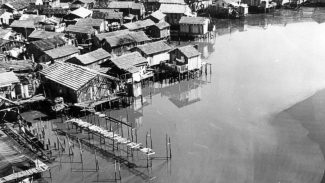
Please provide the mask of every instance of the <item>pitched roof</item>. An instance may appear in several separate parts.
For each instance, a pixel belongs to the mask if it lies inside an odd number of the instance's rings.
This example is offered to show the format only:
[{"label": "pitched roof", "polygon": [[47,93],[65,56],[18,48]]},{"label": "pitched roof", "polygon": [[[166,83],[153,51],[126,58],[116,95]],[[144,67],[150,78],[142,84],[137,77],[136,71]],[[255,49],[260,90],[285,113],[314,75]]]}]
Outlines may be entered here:
[{"label": "pitched roof", "polygon": [[75,53],[78,53],[79,51],[77,47],[71,45],[68,45],[64,46],[53,49],[45,51],[45,53],[53,59],[61,58],[67,56],[71,55]]},{"label": "pitched roof", "polygon": [[105,21],[102,19],[96,19],[90,18],[86,18],[84,19],[79,19],[76,23],[75,25],[80,26],[91,26],[96,27],[101,26],[101,24]]},{"label": "pitched roof", "polygon": [[33,23],[38,23],[43,21],[47,18],[46,17],[45,15],[38,15],[28,14],[24,14],[18,19],[21,20],[30,20],[35,22]]},{"label": "pitched roof", "polygon": [[95,31],[92,26],[78,25],[69,25],[66,30],[68,32],[76,33],[91,34],[95,32]]},{"label": "pitched roof", "polygon": [[41,50],[45,51],[53,49],[59,46],[61,46],[65,44],[65,41],[61,38],[57,37],[53,37],[55,38],[43,39],[36,41],[30,42],[32,43],[29,43],[34,45]]},{"label": "pitched roof", "polygon": [[33,60],[9,60],[11,61],[0,62],[0,68],[4,68],[5,70],[9,70],[8,71],[13,69],[13,71],[20,71],[33,70],[34,68],[34,62],[31,61]]},{"label": "pitched roof", "polygon": [[159,3],[164,4],[186,4],[184,0],[159,0]]},{"label": "pitched roof", "polygon": [[138,31],[140,32],[131,32],[124,34],[117,35],[115,36],[105,37],[106,42],[110,44],[111,47],[115,47],[117,46],[124,45],[132,43],[136,43],[143,42],[151,40],[143,31]]},{"label": "pitched roof", "polygon": [[143,57],[142,57],[140,53],[136,52],[131,52],[133,53],[126,54],[119,57],[113,58],[111,60],[117,67],[123,70],[127,71],[132,72],[136,70],[134,67],[136,67],[145,63],[147,63],[147,60]]},{"label": "pitched roof", "polygon": [[138,21],[125,24],[121,25],[123,26],[130,30],[136,30],[148,27],[155,24],[151,19],[147,19],[145,20],[140,20]]},{"label": "pitched roof", "polygon": [[0,28],[0,39],[4,38],[4,37],[13,30],[10,29],[6,29]]},{"label": "pitched roof", "polygon": [[4,4],[6,4],[17,10],[22,9],[28,7],[30,3],[35,3],[35,0],[5,0],[1,2]]},{"label": "pitched roof", "polygon": [[82,87],[97,76],[99,75],[107,77],[113,80],[118,80],[117,78],[102,74],[94,70],[90,69],[86,67],[80,66],[74,64],[58,62],[55,62],[55,63],[51,65],[47,68],[41,71],[40,73],[44,75],[45,77],[46,78],[58,83],[71,89],[76,90],[80,89]]},{"label": "pitched roof", "polygon": [[47,8],[43,10],[42,13],[48,15],[48,14],[53,15],[66,15],[68,14],[70,10],[66,8]]},{"label": "pitched roof", "polygon": [[191,12],[190,7],[189,9],[188,5],[172,4],[161,4],[161,5],[159,9],[162,13],[172,13],[183,14],[187,14]]},{"label": "pitched roof", "polygon": [[103,59],[111,57],[111,54],[104,50],[105,49],[100,48],[96,50],[82,55],[77,55],[75,58],[79,60],[82,64],[87,65]]},{"label": "pitched roof", "polygon": [[92,13],[92,11],[82,7],[79,8],[75,10],[70,12],[70,14],[72,14],[81,18],[84,18],[88,16]]},{"label": "pitched roof", "polygon": [[123,19],[123,12],[116,11],[111,9],[93,9],[93,11],[92,18],[99,19]]},{"label": "pitched roof", "polygon": [[18,28],[35,28],[34,21],[32,20],[16,20],[9,26],[13,27]]},{"label": "pitched roof", "polygon": [[170,27],[170,24],[164,21],[162,22],[160,22],[154,25],[155,26],[159,28],[160,30],[165,28]]},{"label": "pitched roof", "polygon": [[121,30],[110,32],[97,34],[96,37],[101,41],[107,37],[115,36],[125,34],[131,32],[127,29],[123,30]]},{"label": "pitched roof", "polygon": [[181,17],[181,18],[179,22],[181,24],[205,24],[208,19],[204,17],[188,17],[185,16]]},{"label": "pitched roof", "polygon": [[4,73],[0,73],[0,87],[11,85],[13,83],[19,83],[20,81],[16,75],[12,72],[2,72]]},{"label": "pitched roof", "polygon": [[63,37],[64,35],[63,33],[55,32],[46,31],[42,30],[35,30],[27,37],[37,39],[44,39],[56,37]]},{"label": "pitched roof", "polygon": [[158,42],[153,42],[138,46],[136,47],[138,48],[144,53],[148,55],[154,54],[157,53],[169,51],[171,48],[170,46],[163,41],[156,41]]},{"label": "pitched roof", "polygon": [[113,1],[108,4],[108,8],[115,9],[129,9],[127,8],[134,9],[142,9],[140,8],[144,5],[142,3],[138,3],[131,1]]},{"label": "pitched roof", "polygon": [[181,52],[187,57],[189,58],[200,55],[201,53],[192,45],[186,45],[188,46],[184,46],[176,48],[177,49]]},{"label": "pitched roof", "polygon": [[164,19],[166,15],[161,12],[162,11],[156,10],[158,11],[153,12],[150,16],[158,20],[160,20]]}]

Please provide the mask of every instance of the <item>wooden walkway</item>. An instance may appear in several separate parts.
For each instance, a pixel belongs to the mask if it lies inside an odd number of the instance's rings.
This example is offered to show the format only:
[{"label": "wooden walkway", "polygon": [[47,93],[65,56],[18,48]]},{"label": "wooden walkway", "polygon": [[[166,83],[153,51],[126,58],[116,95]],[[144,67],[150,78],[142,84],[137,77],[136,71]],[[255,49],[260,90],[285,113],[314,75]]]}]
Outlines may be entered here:
[{"label": "wooden walkway", "polygon": [[152,155],[156,154],[155,153],[151,148],[145,147],[140,143],[133,142],[129,139],[123,137],[113,131],[109,131],[101,127],[84,121],[80,119],[74,118],[67,121],[65,122],[69,123],[70,122],[79,127],[88,131],[92,132],[109,139],[112,140],[117,143],[126,145],[128,147],[135,150],[138,150],[148,156]]},{"label": "wooden walkway", "polygon": [[34,162],[36,166],[37,167],[33,168],[27,170],[14,173],[4,177],[0,178],[0,183],[3,183],[13,181],[20,180],[24,178],[32,176],[32,175],[41,173],[46,171],[50,168],[48,166],[39,160],[35,160]]}]

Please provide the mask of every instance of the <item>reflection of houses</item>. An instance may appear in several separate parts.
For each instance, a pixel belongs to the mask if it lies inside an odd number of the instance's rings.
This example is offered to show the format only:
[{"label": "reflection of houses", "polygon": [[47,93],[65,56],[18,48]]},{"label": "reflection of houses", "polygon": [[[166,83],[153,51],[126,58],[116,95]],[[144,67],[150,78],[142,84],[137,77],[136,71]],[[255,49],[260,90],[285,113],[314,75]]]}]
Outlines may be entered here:
[{"label": "reflection of houses", "polygon": [[100,67],[99,63],[100,64],[106,61],[110,58],[111,58],[111,54],[110,54],[101,48],[100,48],[96,50],[82,55],[78,55],[74,57],[73,57],[66,61],[67,62],[83,66],[93,69],[98,70]]},{"label": "reflection of houses", "polygon": [[159,41],[155,42],[149,43],[135,47],[134,50],[139,52],[142,56],[146,58],[150,67],[156,66],[160,64],[169,60],[169,52],[171,49],[171,47],[163,41]]},{"label": "reflection of houses", "polygon": [[208,29],[210,21],[208,18],[202,17],[185,17],[185,16],[181,18],[179,22],[180,26],[180,34],[188,36],[196,36],[200,35],[203,36],[207,34],[209,30]]},{"label": "reflection of houses", "polygon": [[157,39],[163,39],[167,38],[167,40],[170,36],[170,25],[166,22],[162,21],[164,22],[155,23],[157,24],[150,26],[147,30],[147,34],[151,37]]},{"label": "reflection of houses", "polygon": [[175,50],[170,51],[170,60],[168,65],[176,70],[177,72],[182,73],[195,70],[200,69],[202,65],[201,57],[201,53],[197,50],[197,46],[189,45],[185,46],[184,46],[173,49]]},{"label": "reflection of houses", "polygon": [[201,81],[196,80],[192,80],[190,81],[180,82],[179,84],[175,84],[167,87],[165,88],[161,91],[162,95],[164,95],[168,96],[170,101],[179,108],[181,108],[192,104],[200,101],[201,95]]},{"label": "reflection of houses", "polygon": [[79,50],[77,47],[70,45],[66,45],[64,46],[55,48],[55,49],[48,50],[44,52],[45,53],[38,58],[39,62],[51,62],[49,61],[55,62],[60,61],[64,61],[79,54]]},{"label": "reflection of houses", "polygon": [[108,75],[102,74],[94,70],[84,67],[72,64],[66,63],[56,62],[40,72],[42,76],[42,80],[45,86],[46,92],[50,98],[54,98],[59,96],[64,97],[65,101],[74,102],[74,103],[78,102],[95,101],[105,97],[109,96],[113,93],[116,88],[116,83],[118,79]]}]

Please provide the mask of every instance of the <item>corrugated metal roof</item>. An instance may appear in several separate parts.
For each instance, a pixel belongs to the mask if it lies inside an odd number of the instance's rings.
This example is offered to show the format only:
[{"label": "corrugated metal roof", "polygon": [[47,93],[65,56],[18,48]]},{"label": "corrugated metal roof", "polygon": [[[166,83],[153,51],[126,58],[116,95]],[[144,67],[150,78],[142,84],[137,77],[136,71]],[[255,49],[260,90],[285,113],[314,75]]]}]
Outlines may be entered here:
[{"label": "corrugated metal roof", "polygon": [[123,26],[130,30],[136,30],[144,28],[151,26],[155,24],[152,20],[148,19],[144,20],[140,20],[135,22],[131,22],[126,24],[121,25]]},{"label": "corrugated metal roof", "polygon": [[93,34],[95,31],[92,26],[80,25],[69,25],[66,30],[66,32],[78,33],[89,34]]},{"label": "corrugated metal roof", "polygon": [[186,4],[184,0],[159,0],[159,3],[164,4]]},{"label": "corrugated metal roof", "polygon": [[2,72],[4,73],[0,73],[0,87],[5,86],[11,85],[11,84],[15,83],[19,83],[20,81],[16,75],[12,72]]},{"label": "corrugated metal roof", "polygon": [[90,26],[97,27],[101,26],[101,24],[105,21],[102,19],[96,19],[90,18],[86,18],[84,19],[79,19],[76,23],[75,25],[78,26]]},{"label": "corrugated metal roof", "polygon": [[55,38],[44,39],[36,41],[30,42],[32,43],[29,43],[34,45],[41,50],[45,51],[53,49],[59,46],[61,46],[65,44],[66,43],[64,39],[57,37],[53,37]]},{"label": "corrugated metal roof", "polygon": [[104,77],[106,77],[113,80],[118,80],[117,78],[99,73],[95,70],[90,69],[86,67],[80,66],[73,64],[58,62],[57,62],[40,72],[43,75],[48,79],[67,87],[72,89],[76,91],[82,87],[97,76],[100,75]]},{"label": "corrugated metal roof", "polygon": [[154,25],[155,26],[159,28],[160,30],[165,28],[170,27],[170,24],[164,21],[162,22],[160,22]]},{"label": "corrugated metal roof", "polygon": [[128,71],[132,73],[137,70],[135,67],[147,63],[147,60],[143,57],[142,57],[140,53],[136,52],[131,52],[133,53],[126,54],[119,57],[113,58],[111,60],[117,67],[123,70]]},{"label": "corrugated metal roof", "polygon": [[63,37],[64,35],[64,33],[54,32],[47,31],[41,30],[35,30],[27,37],[37,39],[43,39],[57,37]]},{"label": "corrugated metal roof", "polygon": [[185,16],[181,17],[181,18],[179,22],[181,24],[204,24],[210,19],[208,19],[204,17],[188,17]]},{"label": "corrugated metal roof", "polygon": [[191,12],[190,7],[189,9],[188,5],[172,4],[161,4],[161,5],[159,9],[162,13],[172,13],[183,14],[187,14]]},{"label": "corrugated metal roof", "polygon": [[114,36],[110,36],[103,39],[105,39],[107,43],[109,43],[111,47],[114,47],[128,44],[148,41],[152,40],[142,31],[138,31],[140,32],[131,32]]},{"label": "corrugated metal roof", "polygon": [[9,26],[13,27],[20,28],[35,28],[34,21],[32,20],[16,20]]},{"label": "corrugated metal roof", "polygon": [[11,29],[6,29],[0,28],[0,39],[4,38],[8,33],[12,31]]},{"label": "corrugated metal roof", "polygon": [[120,35],[125,34],[131,32],[127,29],[123,30],[122,30],[110,32],[98,34],[95,36],[101,41],[106,38],[108,37]]},{"label": "corrugated metal roof", "polygon": [[128,9],[126,8],[135,9],[140,9],[144,6],[143,5],[142,3],[138,3],[131,1],[112,1],[112,2],[108,4],[108,8],[115,9]]},{"label": "corrugated metal roof", "polygon": [[177,49],[181,52],[187,57],[189,58],[200,55],[201,53],[192,45],[186,45],[188,46],[184,46],[176,48]]},{"label": "corrugated metal roof", "polygon": [[158,20],[160,20],[164,19],[166,15],[160,11],[158,10],[154,12],[150,15],[150,16]]},{"label": "corrugated metal roof", "polygon": [[44,52],[53,59],[55,59],[68,56],[79,52],[78,48],[74,46],[70,45],[65,45],[67,46],[64,46],[53,49],[46,51]]},{"label": "corrugated metal roof", "polygon": [[170,46],[163,41],[159,41],[155,42],[149,43],[142,45],[136,47],[138,48],[144,53],[148,55],[151,55],[157,53],[170,51],[168,50],[173,49]]},{"label": "corrugated metal roof", "polygon": [[79,89],[91,80],[95,78],[97,75],[97,73],[85,68],[81,66],[77,66],[73,64],[64,63],[58,62],[56,62],[44,70],[40,72],[42,74],[48,79],[74,90],[78,90]]},{"label": "corrugated metal roof", "polygon": [[22,14],[22,16],[18,19],[21,20],[32,20],[35,22],[33,23],[38,23],[43,21],[47,18],[46,17],[45,15],[41,15],[27,14]]},{"label": "corrugated metal roof", "polygon": [[92,18],[99,19],[109,19],[107,20],[112,19],[110,20],[119,19],[123,19],[123,12],[116,11],[111,9],[93,9],[93,11]]},{"label": "corrugated metal roof", "polygon": [[76,15],[77,16],[81,18],[84,18],[89,16],[90,14],[91,16],[92,11],[82,7],[79,8],[75,10],[70,12],[70,14]]},{"label": "corrugated metal roof", "polygon": [[82,55],[77,55],[75,58],[79,60],[82,64],[87,65],[103,59],[110,58],[111,56],[111,54],[104,50],[105,49],[100,48],[96,50]]}]

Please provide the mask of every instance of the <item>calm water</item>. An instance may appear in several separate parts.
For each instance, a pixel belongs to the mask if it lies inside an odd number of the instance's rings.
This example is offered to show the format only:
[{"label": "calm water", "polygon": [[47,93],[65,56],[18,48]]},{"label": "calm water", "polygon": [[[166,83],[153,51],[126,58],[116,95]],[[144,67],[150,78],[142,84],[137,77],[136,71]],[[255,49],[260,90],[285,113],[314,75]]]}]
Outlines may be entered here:
[{"label": "calm water", "polygon": [[[157,83],[145,89],[145,105],[141,106],[139,101],[127,109],[118,110],[111,112],[114,117],[126,119],[126,113],[130,121],[135,121],[138,128],[139,140],[143,142],[147,131],[152,130],[154,147],[160,156],[165,154],[165,134],[170,135],[172,140],[172,162],[154,161],[150,173],[147,169],[139,170],[156,178],[152,182],[191,183],[253,183],[318,183],[322,182],[325,166],[324,158],[325,142],[325,96],[324,92],[315,93],[325,88],[325,57],[324,53],[325,39],[325,24],[320,24],[310,18],[291,17],[286,15],[281,17],[276,15],[265,16],[253,16],[244,21],[217,21],[217,33],[213,40],[198,43],[204,59],[212,64],[212,75],[189,81],[184,81],[179,84],[170,85],[165,83]],[[112,174],[113,165],[111,160],[100,157],[100,164],[101,172],[73,172],[69,163],[56,164],[52,169],[53,182],[94,182],[107,180]],[[122,167],[122,182],[145,182],[142,178]],[[85,168],[94,167],[93,155],[86,151],[86,157]]]}]

